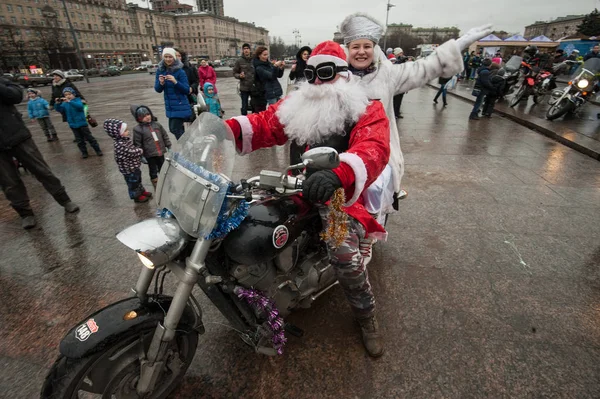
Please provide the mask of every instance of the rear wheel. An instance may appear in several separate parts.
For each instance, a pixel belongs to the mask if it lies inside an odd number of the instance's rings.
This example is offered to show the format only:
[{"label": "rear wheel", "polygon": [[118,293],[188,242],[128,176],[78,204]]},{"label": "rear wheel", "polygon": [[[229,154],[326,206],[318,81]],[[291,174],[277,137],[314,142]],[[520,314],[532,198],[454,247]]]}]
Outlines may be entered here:
[{"label": "rear wheel", "polygon": [[[139,357],[142,350],[147,351],[155,330],[155,326],[150,326],[137,334],[129,333],[114,344],[100,352],[81,359],[73,359],[62,356],[55,362],[45,380],[40,397],[42,399],[112,398],[121,399],[138,399],[136,388],[140,373],[140,361]],[[176,338],[170,342],[160,379],[156,384],[156,389],[145,398],[150,399],[165,398],[174,390],[181,381],[194,356],[198,343],[198,335],[196,331],[186,332],[178,331]]]},{"label": "rear wheel", "polygon": [[568,98],[564,97],[563,98],[554,103],[548,110],[546,116],[548,120],[554,120],[568,113],[574,108],[574,105]]}]

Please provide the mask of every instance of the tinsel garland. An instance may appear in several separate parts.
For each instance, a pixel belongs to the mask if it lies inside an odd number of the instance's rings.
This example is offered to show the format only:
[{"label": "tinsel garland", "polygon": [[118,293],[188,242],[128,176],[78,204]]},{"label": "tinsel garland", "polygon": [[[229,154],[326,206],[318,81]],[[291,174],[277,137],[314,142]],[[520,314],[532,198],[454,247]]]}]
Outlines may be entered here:
[{"label": "tinsel garland", "polygon": [[248,289],[240,287],[236,287],[235,292],[238,297],[246,302],[267,317],[266,327],[272,335],[271,339],[274,348],[280,356],[283,354],[283,347],[287,341],[284,331],[284,322],[277,309],[274,302],[259,291],[254,289]]},{"label": "tinsel garland", "polygon": [[321,239],[333,248],[337,248],[342,245],[349,233],[348,226],[348,214],[344,211],[343,206],[346,203],[344,190],[340,188],[336,190],[330,200],[328,207],[329,211],[326,229],[321,234]]},{"label": "tinsel garland", "polygon": [[173,153],[173,160],[185,168],[208,181],[215,184],[219,187],[219,193],[225,193],[229,186],[228,181],[223,177],[215,173],[210,172],[205,168],[194,163],[186,159],[184,156],[177,152]]},{"label": "tinsel garland", "polygon": [[226,198],[223,202],[221,209],[214,228],[210,234],[206,236],[206,239],[215,239],[224,237],[232,231],[238,228],[248,214],[249,204],[244,200],[238,201],[234,210],[230,210],[229,200]]}]

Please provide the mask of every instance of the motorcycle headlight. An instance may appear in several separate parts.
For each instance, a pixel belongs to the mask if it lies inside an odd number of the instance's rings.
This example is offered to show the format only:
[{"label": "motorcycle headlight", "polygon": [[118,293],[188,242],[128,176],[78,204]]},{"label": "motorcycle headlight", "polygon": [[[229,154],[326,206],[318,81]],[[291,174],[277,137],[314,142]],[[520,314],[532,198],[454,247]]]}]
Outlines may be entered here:
[{"label": "motorcycle headlight", "polygon": [[577,85],[580,89],[584,89],[585,88],[589,85],[589,81],[586,79],[581,79],[577,84]]}]

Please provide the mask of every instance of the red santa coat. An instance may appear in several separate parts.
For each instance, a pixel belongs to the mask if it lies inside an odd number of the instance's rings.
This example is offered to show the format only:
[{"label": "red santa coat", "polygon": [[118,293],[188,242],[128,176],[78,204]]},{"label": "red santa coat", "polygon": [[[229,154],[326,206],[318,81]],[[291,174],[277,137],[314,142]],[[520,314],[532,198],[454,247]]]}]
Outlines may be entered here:
[{"label": "red santa coat", "polygon": [[[364,226],[368,237],[386,240],[387,232],[366,210],[362,204],[361,193],[376,180],[386,166],[390,157],[389,132],[389,122],[383,106],[380,101],[372,101],[368,105],[351,132],[349,142],[349,148],[344,152],[340,154],[341,165],[333,170],[340,180],[345,191],[346,198],[349,198],[344,209],[350,216],[356,219]],[[279,107],[285,99],[263,112],[246,116],[240,116],[226,121],[232,130],[236,139],[237,148],[240,154],[244,155],[261,148],[267,148],[276,145],[284,145],[288,140],[284,126],[276,115]]]}]

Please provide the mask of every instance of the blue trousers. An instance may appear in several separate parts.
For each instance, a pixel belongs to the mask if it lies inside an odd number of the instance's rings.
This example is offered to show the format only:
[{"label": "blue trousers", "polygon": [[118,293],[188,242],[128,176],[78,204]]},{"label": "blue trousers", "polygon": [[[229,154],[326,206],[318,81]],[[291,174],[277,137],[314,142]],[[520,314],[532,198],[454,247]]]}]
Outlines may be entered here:
[{"label": "blue trousers", "polygon": [[487,93],[483,90],[482,89],[480,93],[477,97],[472,111],[470,115],[470,117],[474,117],[478,116],[479,110]]},{"label": "blue trousers", "polygon": [[169,121],[169,129],[172,134],[174,134],[177,140],[184,134],[185,130],[184,125],[185,119],[179,118],[170,118]]},{"label": "blue trousers", "polygon": [[123,175],[128,187],[128,191],[130,198],[134,200],[138,198],[146,191],[142,184],[142,176],[141,171],[142,170],[138,169],[128,174],[123,174]]},{"label": "blue trousers", "polygon": [[243,115],[247,115],[247,112],[249,108],[250,108],[249,103],[250,92],[246,91],[242,91],[240,92],[242,104],[241,109],[241,114]]}]

